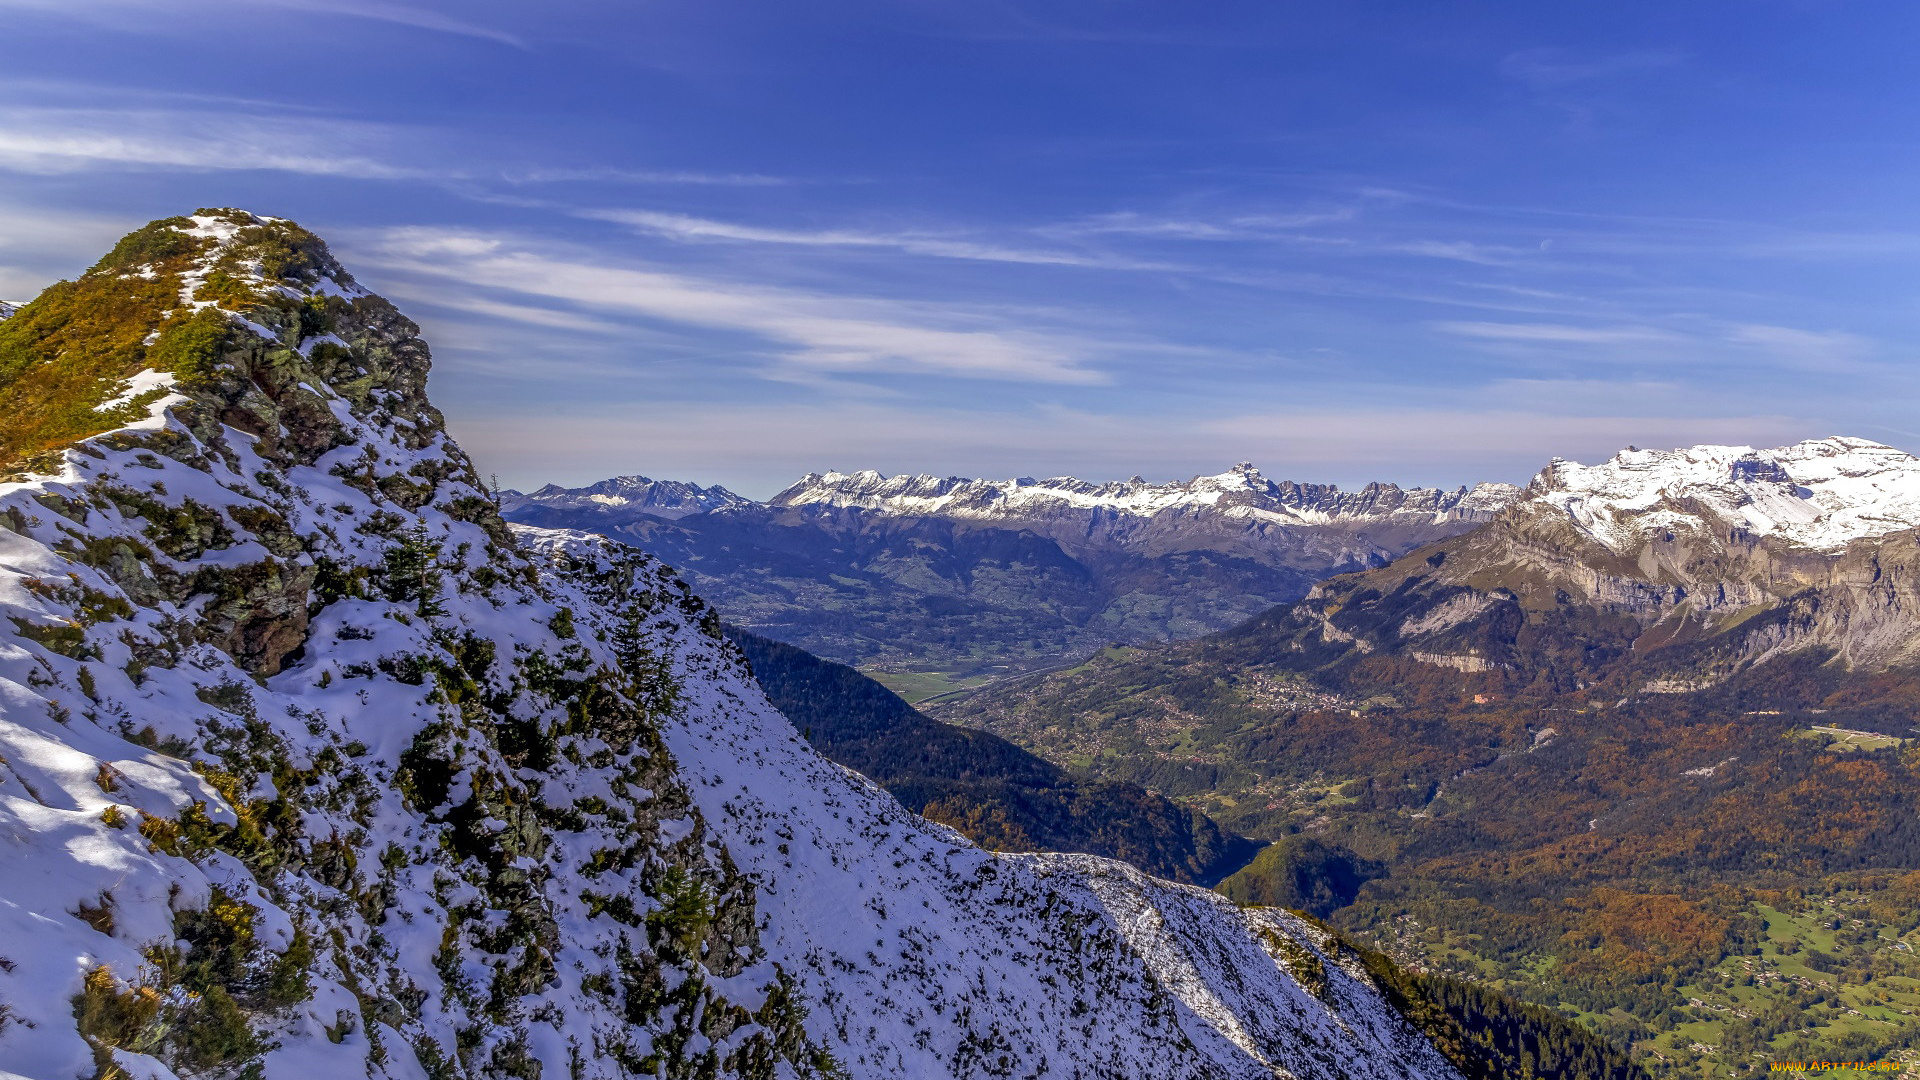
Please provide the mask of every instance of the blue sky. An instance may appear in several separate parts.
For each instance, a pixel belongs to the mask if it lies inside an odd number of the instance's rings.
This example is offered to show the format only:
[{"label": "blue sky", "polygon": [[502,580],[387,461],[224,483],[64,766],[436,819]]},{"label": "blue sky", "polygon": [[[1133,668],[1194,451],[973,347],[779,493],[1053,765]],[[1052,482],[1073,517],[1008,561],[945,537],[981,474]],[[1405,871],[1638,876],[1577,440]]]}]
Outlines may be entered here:
[{"label": "blue sky", "polygon": [[356,275],[421,321],[437,353],[433,395],[482,467],[516,487],[639,471],[768,494],[810,468],[1173,479],[1251,459],[1276,476],[1335,482],[1522,480],[1553,455],[1592,460],[1626,444],[1775,443],[1844,432],[1920,449],[1913,360],[1920,341],[1920,98],[1910,56],[1920,9],[1893,3],[1774,2],[1024,3],[993,0],[404,4],[375,0],[0,0],[0,298],[25,299],[145,220],[214,204],[292,217],[327,237]]}]

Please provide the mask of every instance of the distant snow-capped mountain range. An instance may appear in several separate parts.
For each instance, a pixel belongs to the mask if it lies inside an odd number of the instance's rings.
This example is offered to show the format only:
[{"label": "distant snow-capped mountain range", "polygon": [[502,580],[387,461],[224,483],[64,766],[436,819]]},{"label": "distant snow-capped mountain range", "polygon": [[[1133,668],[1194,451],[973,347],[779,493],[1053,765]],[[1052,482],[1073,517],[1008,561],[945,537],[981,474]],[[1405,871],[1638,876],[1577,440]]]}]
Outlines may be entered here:
[{"label": "distant snow-capped mountain range", "polygon": [[1186,481],[1155,484],[1136,476],[1128,481],[1092,482],[1072,477],[996,480],[858,471],[810,473],[763,503],[723,488],[630,475],[576,488],[548,485],[532,493],[504,492],[509,511],[523,507],[596,508],[674,520],[693,514],[771,507],[849,508],[896,516],[1008,521],[1094,511],[1134,518],[1212,511],[1240,521],[1304,526],[1383,521],[1436,524],[1484,521],[1526,495],[1559,509],[1595,540],[1616,548],[1629,543],[1640,530],[1661,526],[1675,499],[1697,499],[1705,511],[1757,535],[1769,535],[1810,549],[1835,550],[1852,540],[1920,526],[1920,458],[1873,440],[1836,436],[1767,449],[1734,445],[1702,445],[1670,450],[1627,449],[1594,466],[1555,458],[1526,489],[1498,482],[1444,490],[1373,482],[1351,492],[1329,485],[1270,480],[1250,463]]},{"label": "distant snow-capped mountain range", "polygon": [[812,472],[762,504],[717,485],[711,487],[634,475],[617,477],[574,489],[551,484],[531,493],[504,492],[509,509],[527,505],[576,508],[601,506],[671,520],[693,514],[760,506],[853,508],[898,516],[942,517],[960,520],[1010,520],[1086,510],[1146,519],[1168,511],[1185,514],[1208,510],[1249,522],[1302,525],[1393,520],[1430,523],[1484,520],[1519,494],[1517,486],[1489,482],[1455,489],[1403,488],[1391,483],[1370,483],[1352,493],[1331,485],[1268,480],[1253,464],[1243,462],[1220,474],[1199,476],[1187,481],[1153,484],[1138,476],[1126,481],[1094,482],[1068,477],[993,480],[923,474],[886,475],[874,470]]},{"label": "distant snow-capped mountain range", "polygon": [[[1627,449],[1596,466],[1555,459],[1524,489],[1494,482],[1446,490],[1371,483],[1357,490],[1268,479],[1250,464],[1176,483],[1091,482],[1073,478],[986,480],[858,471],[813,473],[763,503],[717,488],[627,476],[576,490],[553,487],[504,499],[507,516],[523,522],[593,529],[635,543],[682,567],[734,620],[848,662],[927,657],[928,650],[1058,653],[1105,642],[1166,640],[1203,634],[1301,597],[1320,579],[1389,562],[1427,544],[1473,531],[1495,562],[1532,565],[1562,593],[1607,597],[1648,614],[1675,604],[1681,617],[1720,609],[1712,594],[1749,603],[1846,573],[1826,565],[1858,541],[1880,541],[1920,526],[1920,458],[1869,439],[1832,437],[1772,448],[1708,445],[1672,450]],[[1907,634],[1874,614],[1870,604],[1849,616],[1855,628],[1873,625],[1874,656],[1906,655]],[[950,634],[960,615],[972,628],[963,644],[928,646]],[[1832,643],[1865,640],[1828,626],[1814,637]]]},{"label": "distant snow-capped mountain range", "polygon": [[1275,604],[1300,598],[1312,584],[1334,573],[1383,564],[1413,547],[1472,528],[1515,498],[1520,489],[1502,483],[1448,490],[1375,483],[1349,493],[1331,485],[1274,482],[1245,462],[1219,474],[1157,485],[1138,478],[1101,484],[1073,478],[986,480],[859,471],[812,473],[764,503],[718,488],[630,475],[583,487],[503,493],[502,512],[517,523],[593,530],[643,548],[679,568],[734,622],[848,663],[1056,660],[1106,643],[1172,640],[1222,629]]},{"label": "distant snow-capped mountain range", "polygon": [[888,513],[975,519],[1014,519],[1077,509],[1146,519],[1170,511],[1187,514],[1208,509],[1239,520],[1295,525],[1322,525],[1343,521],[1402,520],[1427,524],[1483,520],[1518,495],[1518,487],[1490,482],[1456,489],[1403,488],[1389,483],[1370,483],[1353,493],[1334,486],[1269,480],[1250,463],[1243,462],[1224,472],[1182,482],[1152,484],[1137,476],[1122,482],[1094,483],[1071,477],[995,481],[925,475],[884,476],[876,471],[812,473],[769,501],[778,506],[826,505],[856,507]]}]

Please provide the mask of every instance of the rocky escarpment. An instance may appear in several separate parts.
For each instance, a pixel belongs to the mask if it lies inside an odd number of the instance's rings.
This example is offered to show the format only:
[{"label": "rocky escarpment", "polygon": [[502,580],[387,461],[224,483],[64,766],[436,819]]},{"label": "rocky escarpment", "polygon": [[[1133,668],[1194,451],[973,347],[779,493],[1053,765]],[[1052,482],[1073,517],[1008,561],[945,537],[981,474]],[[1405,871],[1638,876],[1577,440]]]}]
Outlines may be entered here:
[{"label": "rocky escarpment", "polygon": [[0,326],[0,398],[15,412],[0,508],[0,831],[8,851],[0,907],[0,1069],[31,1077],[833,1077],[1068,1075],[1091,1077],[1453,1076],[1445,1061],[1393,1011],[1355,958],[1321,930],[1280,912],[1248,909],[1093,858],[983,853],[813,753],[756,688],[710,610],[654,559],[581,533],[511,533],[423,393],[430,355],[410,321],[352,281],[315,237],[286,221],[211,209],[140,229],[84,277],[55,287]]},{"label": "rocky escarpment", "polygon": [[[1736,670],[1788,653],[1815,649],[1847,668],[1870,671],[1913,664],[1920,656],[1920,459],[1866,440],[1833,438],[1765,451],[1744,447],[1701,447],[1669,452],[1629,450],[1599,467],[1556,462],[1541,473],[1522,498],[1472,534],[1422,548],[1388,567],[1327,582],[1291,613],[1266,620],[1274,626],[1290,618],[1313,626],[1318,640],[1348,649],[1391,652],[1466,670],[1557,670],[1578,683],[1605,665],[1630,661],[1648,672],[1642,684],[1655,691],[1717,684]],[[1546,660],[1542,635],[1580,643],[1580,652]]]},{"label": "rocky escarpment", "polygon": [[812,474],[764,504],[728,503],[690,514],[689,486],[646,481],[648,495],[636,498],[616,481],[581,489],[547,489],[503,501],[510,519],[536,525],[588,529],[640,546],[682,569],[732,622],[840,661],[888,669],[914,665],[969,670],[1052,662],[1115,642],[1171,641],[1218,630],[1294,598],[1328,575],[1378,565],[1415,546],[1469,529],[1511,498],[1514,488],[1489,484],[1449,491],[1372,484],[1357,492],[1268,480],[1247,464],[1224,473],[1177,484],[1091,483],[1072,479],[995,481],[856,473]]}]

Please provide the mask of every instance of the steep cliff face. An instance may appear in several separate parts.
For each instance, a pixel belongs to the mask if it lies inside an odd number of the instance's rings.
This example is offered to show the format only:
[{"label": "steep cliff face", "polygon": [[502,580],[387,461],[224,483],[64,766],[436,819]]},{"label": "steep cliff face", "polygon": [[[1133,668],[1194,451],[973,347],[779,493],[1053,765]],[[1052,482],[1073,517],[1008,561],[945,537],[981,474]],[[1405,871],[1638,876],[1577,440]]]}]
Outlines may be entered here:
[{"label": "steep cliff face", "polygon": [[[1601,666],[1625,660],[1646,668],[1645,689],[1668,692],[1714,685],[1739,669],[1791,652],[1819,649],[1847,668],[1870,671],[1913,664],[1920,653],[1920,460],[1890,447],[1860,439],[1830,438],[1770,450],[1712,445],[1664,452],[1629,450],[1598,467],[1556,461],[1538,476],[1522,498],[1472,534],[1423,548],[1384,568],[1326,582],[1289,617],[1276,613],[1269,624],[1303,618],[1322,641],[1361,651],[1395,651],[1419,660],[1475,671],[1539,667],[1542,635],[1555,625],[1586,649],[1587,679]],[[1554,661],[1570,679],[1581,680],[1581,662],[1565,654]]]},{"label": "steep cliff face", "polygon": [[369,1077],[1452,1076],[1450,1068],[1389,1008],[1356,960],[1314,927],[1084,856],[991,855],[907,813],[885,793],[816,756],[764,700],[708,609],[654,559],[582,533],[510,533],[424,395],[429,356],[412,323],[353,282],[314,237],[288,222],[219,209],[149,225],[78,282],[60,284],[0,326],[0,403],[33,421],[11,427],[0,517],[0,834],[8,852],[0,908],[0,1073],[32,1077]]},{"label": "steep cliff face", "polygon": [[679,496],[616,501],[618,480],[582,489],[548,489],[504,499],[507,517],[527,524],[592,530],[640,546],[682,569],[731,621],[842,662],[887,668],[909,665],[995,671],[1089,652],[1109,642],[1139,643],[1192,637],[1236,624],[1278,603],[1294,601],[1327,575],[1378,565],[1414,547],[1470,529],[1511,499],[1516,489],[1495,483],[1449,491],[1370,484],[1358,492],[1269,480],[1244,463],[1225,473],[1175,484],[1093,483],[1072,479],[992,481],[858,472],[811,474],[765,504],[717,503],[710,512],[684,512],[689,486],[649,481],[649,492],[673,488]]}]

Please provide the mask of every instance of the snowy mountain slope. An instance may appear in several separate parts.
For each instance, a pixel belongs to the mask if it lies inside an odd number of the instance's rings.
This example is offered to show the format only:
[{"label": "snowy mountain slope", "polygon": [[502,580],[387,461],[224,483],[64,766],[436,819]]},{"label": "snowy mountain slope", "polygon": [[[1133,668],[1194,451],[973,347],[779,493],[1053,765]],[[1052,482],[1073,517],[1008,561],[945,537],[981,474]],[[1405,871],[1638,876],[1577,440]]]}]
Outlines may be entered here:
[{"label": "snowy mountain slope", "polygon": [[[170,298],[151,326],[115,329],[104,375],[75,405],[111,400],[149,370],[137,418],[71,445],[43,472],[0,486],[0,933],[0,1074],[33,1078],[226,1076],[301,1077],[954,1076],[1211,1077],[1453,1076],[1334,944],[1308,925],[1085,857],[989,855],[908,814],[876,788],[815,756],[763,698],[703,604],[649,557],[579,534],[510,535],[423,393],[429,355],[411,323],[353,282],[317,239],[289,223],[224,209],[156,223],[127,239],[81,286]],[[199,319],[191,351],[148,349],[173,319]],[[28,308],[36,332],[60,323],[56,308]],[[0,398],[37,378],[30,365]]]},{"label": "snowy mountain slope", "polygon": [[[1555,460],[1518,499],[1474,532],[1416,550],[1390,566],[1327,582],[1272,626],[1303,619],[1319,642],[1336,649],[1391,653],[1468,672],[1508,672],[1510,678],[1554,677],[1585,684],[1606,666],[1639,672],[1627,685],[1663,693],[1708,688],[1757,663],[1813,649],[1846,669],[1877,670],[1920,662],[1920,459],[1866,439],[1834,437],[1765,450],[1739,446],[1701,446],[1669,451],[1626,450],[1596,467]],[[1551,662],[1537,650],[1562,648]]]},{"label": "snowy mountain slope", "polygon": [[[764,941],[847,1041],[849,1067],[878,1076],[1033,1075],[1070,1066],[1082,1075],[1271,1076],[1427,1076],[1440,1064],[1425,1043],[1407,1042],[1403,1022],[1383,1007],[1359,968],[1321,933],[1282,911],[1242,910],[1207,890],[1156,881],[1121,863],[1073,855],[995,856],[911,814],[877,787],[815,754],[766,702],[724,642],[689,635],[675,669],[730,677],[685,680],[689,705],[664,734],[702,812],[719,827],[738,866],[763,885]],[[557,555],[583,582],[618,582],[630,551],[583,533],[523,529],[529,547]],[[1294,964],[1326,976],[1318,996],[1300,984]]]},{"label": "snowy mountain slope", "polygon": [[712,512],[753,505],[753,501],[717,485],[709,487],[674,481],[658,480],[636,475],[611,478],[585,487],[569,489],[550,484],[530,493],[507,491],[501,493],[502,507],[508,509],[521,505],[536,505],[567,509],[590,508],[627,511],[665,520],[674,520],[691,514]]},{"label": "snowy mountain slope", "polygon": [[17,311],[22,304],[4,301],[0,301],[0,321],[9,317]]},{"label": "snowy mountain slope", "polygon": [[1295,600],[1324,576],[1383,563],[1415,546],[1472,528],[1511,498],[1516,489],[1491,483],[1450,492],[1375,484],[1350,494],[1329,486],[1271,482],[1244,464],[1218,476],[1165,485],[1049,480],[983,481],[863,472],[812,474],[764,504],[728,504],[707,513],[663,513],[638,500],[613,506],[610,482],[581,489],[549,488],[502,502],[508,519],[538,526],[588,529],[643,548],[676,566],[735,623],[851,664],[979,665],[984,659],[1022,665],[1091,651],[1105,644],[1175,640],[1230,626],[1277,603]]},{"label": "snowy mountain slope", "polygon": [[1619,552],[1635,547],[1648,533],[1684,526],[1727,526],[1821,552],[1837,552],[1854,540],[1920,527],[1920,458],[1863,438],[1831,437],[1770,449],[1710,445],[1667,451],[1628,449],[1597,467],[1556,460],[1537,480],[1538,498],[1568,514],[1585,534]]}]

